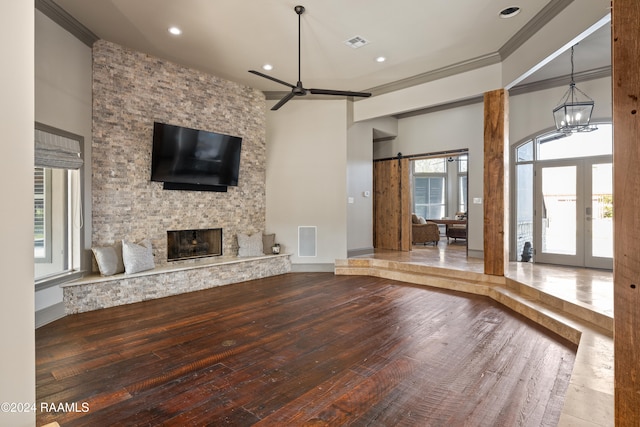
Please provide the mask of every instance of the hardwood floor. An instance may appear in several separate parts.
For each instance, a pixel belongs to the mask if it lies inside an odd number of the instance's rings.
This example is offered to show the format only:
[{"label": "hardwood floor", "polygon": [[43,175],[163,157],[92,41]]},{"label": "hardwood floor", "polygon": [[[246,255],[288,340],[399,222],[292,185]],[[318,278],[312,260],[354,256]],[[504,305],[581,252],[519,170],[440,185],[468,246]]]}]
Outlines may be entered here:
[{"label": "hardwood floor", "polygon": [[150,301],[69,316],[36,330],[37,404],[68,404],[67,411],[38,413],[38,425],[57,420],[61,426],[252,425],[275,426],[317,425],[500,426],[555,426],[558,421],[575,357],[575,346],[484,297],[430,289],[373,277],[335,276],[330,273],[294,273]]}]

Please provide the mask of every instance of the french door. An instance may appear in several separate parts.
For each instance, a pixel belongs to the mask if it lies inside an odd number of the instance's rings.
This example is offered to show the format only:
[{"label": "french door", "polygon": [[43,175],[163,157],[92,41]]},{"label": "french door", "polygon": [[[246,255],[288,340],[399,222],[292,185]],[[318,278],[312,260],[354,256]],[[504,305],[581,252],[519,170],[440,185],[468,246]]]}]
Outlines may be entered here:
[{"label": "french door", "polygon": [[613,227],[612,156],[600,156],[587,158],[540,161],[535,163],[535,238],[534,242],[536,262],[608,269],[612,269],[613,249]]}]

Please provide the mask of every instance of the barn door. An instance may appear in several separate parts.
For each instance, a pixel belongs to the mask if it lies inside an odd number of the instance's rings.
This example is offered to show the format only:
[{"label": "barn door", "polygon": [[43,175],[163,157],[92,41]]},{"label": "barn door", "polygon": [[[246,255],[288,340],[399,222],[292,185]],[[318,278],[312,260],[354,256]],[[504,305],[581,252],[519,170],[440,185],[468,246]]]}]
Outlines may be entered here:
[{"label": "barn door", "polygon": [[375,249],[385,249],[407,251],[411,251],[411,206],[410,183],[410,169],[409,158],[397,158],[395,159],[375,161],[373,170],[374,176],[374,229],[373,236]]}]

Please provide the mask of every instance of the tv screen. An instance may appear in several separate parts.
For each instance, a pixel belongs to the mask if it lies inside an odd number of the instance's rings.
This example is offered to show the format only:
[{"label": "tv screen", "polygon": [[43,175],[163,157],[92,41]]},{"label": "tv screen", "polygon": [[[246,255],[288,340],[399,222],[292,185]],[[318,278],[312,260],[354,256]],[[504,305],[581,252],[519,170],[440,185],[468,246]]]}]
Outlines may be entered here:
[{"label": "tv screen", "polygon": [[[207,186],[219,187],[238,186],[238,179],[242,138],[238,137],[155,122],[154,124],[151,173],[151,181],[165,182],[165,188],[178,189],[201,189],[205,190]],[[167,183],[176,185],[167,187]]]}]

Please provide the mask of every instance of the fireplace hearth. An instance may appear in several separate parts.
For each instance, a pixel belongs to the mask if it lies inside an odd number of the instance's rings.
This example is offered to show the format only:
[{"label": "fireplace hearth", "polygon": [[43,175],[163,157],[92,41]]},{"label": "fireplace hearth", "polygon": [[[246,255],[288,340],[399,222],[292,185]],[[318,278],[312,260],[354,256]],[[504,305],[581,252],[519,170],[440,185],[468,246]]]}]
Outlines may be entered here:
[{"label": "fireplace hearth", "polygon": [[222,228],[216,228],[214,229],[205,229],[183,230],[167,231],[167,261],[173,261],[222,255]]}]

